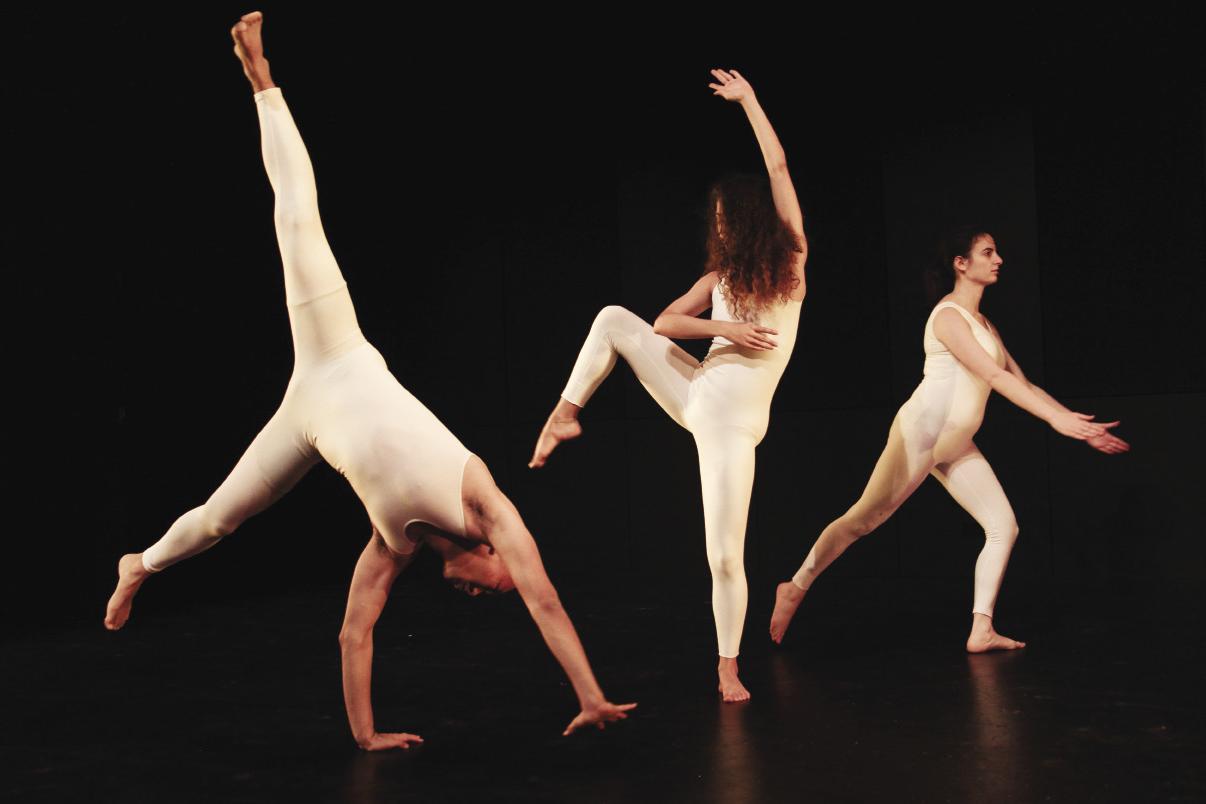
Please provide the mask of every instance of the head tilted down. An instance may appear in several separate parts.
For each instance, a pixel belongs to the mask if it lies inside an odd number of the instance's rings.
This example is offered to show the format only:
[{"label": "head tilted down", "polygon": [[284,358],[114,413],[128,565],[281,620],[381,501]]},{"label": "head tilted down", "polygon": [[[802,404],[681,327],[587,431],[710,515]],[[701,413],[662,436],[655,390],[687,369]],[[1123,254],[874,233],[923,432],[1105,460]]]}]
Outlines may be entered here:
[{"label": "head tilted down", "polygon": [[787,299],[799,282],[793,267],[804,246],[777,212],[768,180],[762,176],[732,174],[716,181],[709,193],[706,272],[717,271],[726,289],[734,298],[725,298],[737,318],[753,317],[760,309]]},{"label": "head tilted down", "polygon": [[516,586],[505,564],[491,546],[441,531],[432,530],[424,534],[424,541],[430,545],[443,561],[443,577],[455,588],[472,596],[513,591]]}]

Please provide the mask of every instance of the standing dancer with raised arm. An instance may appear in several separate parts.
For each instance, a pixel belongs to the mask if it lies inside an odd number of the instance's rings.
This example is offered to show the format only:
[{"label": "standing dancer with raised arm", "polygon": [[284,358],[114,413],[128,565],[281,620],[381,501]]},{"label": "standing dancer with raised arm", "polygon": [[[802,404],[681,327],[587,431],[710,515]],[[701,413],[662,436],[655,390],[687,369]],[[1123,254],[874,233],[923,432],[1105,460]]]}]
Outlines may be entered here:
[{"label": "standing dancer with raised arm", "polygon": [[[682,296],[665,309],[652,326],[622,307],[608,306],[597,315],[567,384],[540,435],[529,467],[541,467],[560,442],[580,435],[579,412],[613,368],[618,357],[624,357],[644,387],[673,420],[693,433],[699,457],[707,553],[713,580],[712,602],[718,641],[718,688],[725,702],[748,701],[750,694],[739,679],[737,660],[747,603],[743,548],[755,466],[755,449],[767,431],[770,402],[794,346],[805,285],[806,242],[801,211],[782,147],[750,85],[737,71],[712,70],[714,95],[742,106],[756,135],[769,175],[769,192],[764,179],[742,175],[718,182],[711,192],[712,223],[709,227],[707,272]],[[701,363],[669,338],[712,338],[714,343]],[[711,307],[711,320],[696,317]]]},{"label": "standing dancer with raised arm", "polygon": [[366,508],[375,531],[356,566],[341,638],[345,700],[352,732],[363,749],[405,747],[422,739],[412,734],[378,734],[371,707],[372,630],[392,584],[422,544],[429,544],[444,560],[444,576],[467,593],[518,590],[549,647],[571,681],[582,710],[563,732],[623,719],[635,704],[615,705],[604,699],[573,626],[543,568],[538,549],[515,508],[494,483],[487,467],[391,375],[380,353],[362,336],[344,279],[323,233],[310,159],[279,88],[273,83],[261,44],[262,13],[253,11],[232,28],[235,51],[252,86],[261,128],[264,164],[276,198],[274,219],[282,258],[295,355],[294,370],[280,407],[207,502],[181,516],[161,539],[143,553],[123,556],[118,564],[119,580],[104,621],[112,631],[125,625],[136,592],[149,575],[208,548],[284,495],[314,465],[324,459],[346,477]]},{"label": "standing dancer with raised arm", "polygon": [[1129,444],[1107,432],[1119,422],[1093,423],[1093,416],[1070,411],[1037,386],[1029,382],[990,322],[978,310],[985,288],[996,283],[1002,262],[992,235],[972,227],[950,233],[941,244],[938,269],[947,283],[954,275],[954,289],[938,302],[925,324],[923,343],[926,356],[923,381],[894,417],[886,445],[860,498],[848,511],[825,528],[792,581],[779,584],[769,631],[774,642],[780,642],[802,599],[817,577],[856,540],[878,528],[931,473],[985,530],[986,541],[975,565],[973,619],[965,649],[972,653],[1022,648],[1026,644],[998,634],[993,625],[994,606],[1018,528],[1011,506],[989,464],[972,440],[981,423],[989,394],[994,389],[1020,407],[1047,422],[1057,433],[1080,440],[1105,454],[1127,451]]}]

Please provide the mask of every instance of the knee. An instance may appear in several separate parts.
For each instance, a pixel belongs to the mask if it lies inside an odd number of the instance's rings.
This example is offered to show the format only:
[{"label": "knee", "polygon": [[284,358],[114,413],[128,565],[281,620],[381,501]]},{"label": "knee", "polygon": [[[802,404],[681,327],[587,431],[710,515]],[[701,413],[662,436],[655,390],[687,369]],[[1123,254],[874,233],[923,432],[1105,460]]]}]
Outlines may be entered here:
[{"label": "knee", "polygon": [[743,556],[737,551],[726,550],[709,557],[709,563],[714,582],[731,582],[744,579],[744,567]]},{"label": "knee", "polygon": [[1019,526],[1013,514],[989,524],[985,529],[986,540],[991,543],[1010,546],[1015,542],[1019,532]]},{"label": "knee", "polygon": [[634,316],[632,312],[620,305],[610,305],[601,309],[594,320],[594,328],[607,332],[624,329]]},{"label": "knee", "polygon": [[234,532],[241,523],[243,519],[223,513],[211,510],[209,506],[205,506],[201,511],[200,522],[201,535],[207,539],[215,542]]},{"label": "knee", "polygon": [[845,530],[848,541],[852,542],[862,538],[874,531],[882,523],[885,518],[877,514],[865,515],[855,515],[847,514],[844,520]]},{"label": "knee", "polygon": [[278,198],[274,208],[274,223],[279,230],[288,231],[297,231],[306,230],[320,224],[317,208],[315,204],[297,200],[287,200]]}]

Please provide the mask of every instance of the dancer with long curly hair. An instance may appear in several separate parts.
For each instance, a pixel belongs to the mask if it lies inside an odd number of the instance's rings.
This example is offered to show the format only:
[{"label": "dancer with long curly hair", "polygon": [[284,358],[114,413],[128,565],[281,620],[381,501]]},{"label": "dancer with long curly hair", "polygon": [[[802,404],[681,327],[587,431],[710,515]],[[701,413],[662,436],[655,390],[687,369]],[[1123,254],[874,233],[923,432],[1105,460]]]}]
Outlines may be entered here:
[{"label": "dancer with long curly hair", "polygon": [[[718,641],[718,688],[724,701],[747,701],[751,695],[739,679],[737,661],[747,604],[747,588],[744,567],[744,541],[755,466],[755,450],[767,431],[771,399],[791,356],[806,288],[804,270],[807,252],[803,218],[782,147],[749,82],[738,71],[712,70],[714,95],[742,106],[754,131],[766,165],[767,177],[735,176],[718,182],[712,190],[706,271],[687,292],[668,306],[651,325],[621,306],[606,306],[596,317],[559,400],[541,431],[529,467],[542,467],[560,442],[581,435],[580,411],[622,356],[647,391],[675,422],[692,432],[698,451],[705,525],[705,542],[713,583],[712,602]],[[712,338],[705,360],[697,361],[670,338]],[[711,319],[697,317],[711,307]]]}]

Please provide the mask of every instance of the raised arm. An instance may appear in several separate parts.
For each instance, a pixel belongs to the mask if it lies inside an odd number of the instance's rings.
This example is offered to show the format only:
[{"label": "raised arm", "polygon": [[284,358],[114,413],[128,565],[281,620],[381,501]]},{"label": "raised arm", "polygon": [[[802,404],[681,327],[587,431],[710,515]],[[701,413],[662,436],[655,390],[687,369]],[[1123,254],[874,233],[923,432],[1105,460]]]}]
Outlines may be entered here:
[{"label": "raised arm", "polygon": [[747,322],[722,321],[699,318],[698,314],[711,307],[711,293],[718,281],[718,273],[713,271],[701,277],[685,294],[674,301],[658,316],[653,325],[654,332],[672,338],[687,339],[724,337],[739,345],[756,350],[769,350],[778,345],[769,336],[778,334],[777,330]]},{"label": "raised arm", "polygon": [[807,253],[802,213],[794,186],[787,165],[785,153],[773,128],[748,81],[736,70],[727,71],[715,69],[710,71],[719,83],[708,84],[715,94],[727,100],[739,103],[745,111],[754,131],[768,171],[774,202],[779,215],[799,238],[803,249],[798,258],[798,268],[802,269]]},{"label": "raised arm", "polygon": [[965,367],[984,380],[996,391],[1018,406],[1046,422],[1058,432],[1068,437],[1084,440],[1103,436],[1109,427],[1116,426],[1117,422],[1103,424],[1092,422],[1093,416],[1071,411],[1056,402],[1044,393],[1036,393],[1027,381],[1010,370],[997,365],[975,338],[967,321],[955,309],[947,308],[938,312],[934,319],[933,330],[935,335]]},{"label": "raised arm", "polygon": [[568,735],[580,727],[592,724],[602,729],[607,722],[624,719],[627,711],[635,707],[635,703],[618,705],[608,702],[596,680],[577,634],[545,570],[536,545],[518,513],[508,499],[489,527],[490,542],[507,568],[518,591],[550,650],[569,678],[579,701],[581,711],[562,733]]},{"label": "raised arm", "polygon": [[376,529],[358,560],[350,589],[340,640],[344,697],[349,723],[357,743],[365,750],[379,750],[398,747],[408,748],[410,743],[422,743],[422,737],[406,733],[380,733],[376,732],[371,699],[371,683],[373,648],[373,629],[383,609],[393,582],[412,560],[412,556],[399,556],[389,549]]}]

